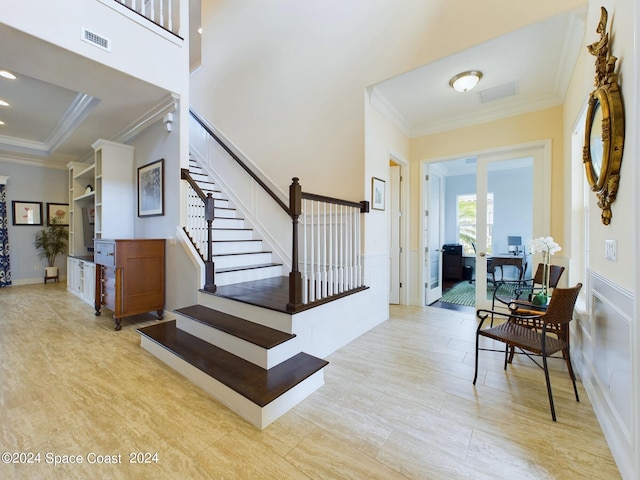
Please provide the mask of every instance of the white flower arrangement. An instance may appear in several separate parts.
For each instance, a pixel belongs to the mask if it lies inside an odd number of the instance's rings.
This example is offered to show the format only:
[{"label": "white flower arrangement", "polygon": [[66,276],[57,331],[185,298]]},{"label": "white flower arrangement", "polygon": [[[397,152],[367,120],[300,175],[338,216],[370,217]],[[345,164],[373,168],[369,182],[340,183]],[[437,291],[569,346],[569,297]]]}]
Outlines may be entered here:
[{"label": "white flower arrangement", "polygon": [[548,236],[549,237],[539,237],[530,241],[530,250],[532,254],[539,252],[543,254],[543,263],[544,267],[543,274],[543,290],[533,298],[533,303],[537,305],[545,305],[548,299],[547,297],[549,290],[549,282],[550,256],[562,250],[561,249],[560,245],[554,241],[552,237]]},{"label": "white flower arrangement", "polygon": [[560,251],[561,249],[560,245],[554,241],[552,237],[541,237],[531,240],[530,245],[530,249],[531,253],[541,252],[545,258],[556,253]]}]

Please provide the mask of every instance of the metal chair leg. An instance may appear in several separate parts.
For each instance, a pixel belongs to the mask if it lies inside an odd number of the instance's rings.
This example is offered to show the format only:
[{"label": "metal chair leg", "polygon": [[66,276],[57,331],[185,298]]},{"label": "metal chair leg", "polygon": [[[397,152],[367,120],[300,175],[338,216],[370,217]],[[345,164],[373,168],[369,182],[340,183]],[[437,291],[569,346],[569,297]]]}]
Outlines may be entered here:
[{"label": "metal chair leg", "polygon": [[475,370],[474,374],[473,385],[477,384],[476,383],[477,378],[478,374],[478,369],[479,349],[479,336],[480,335],[476,334],[476,339],[475,360]]},{"label": "metal chair leg", "polygon": [[568,346],[567,349],[562,351],[563,356],[565,359],[567,366],[573,385],[576,401],[580,402],[576,383],[576,378],[571,364],[569,348]]},{"label": "metal chair leg", "polygon": [[545,376],[546,381],[549,400],[552,418],[555,423],[556,417],[553,399],[548,368],[547,361],[547,356],[543,353],[542,357]]}]

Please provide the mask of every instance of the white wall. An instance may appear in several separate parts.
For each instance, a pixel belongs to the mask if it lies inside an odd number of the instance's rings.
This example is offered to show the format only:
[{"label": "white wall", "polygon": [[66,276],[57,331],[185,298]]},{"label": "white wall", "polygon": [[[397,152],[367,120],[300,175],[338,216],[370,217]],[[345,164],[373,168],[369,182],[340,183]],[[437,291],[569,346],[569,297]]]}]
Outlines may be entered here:
[{"label": "white wall", "polygon": [[[128,13],[127,9],[113,1],[87,0],[57,0],[53,2],[38,0],[21,0],[18,6],[13,0],[0,0],[0,11],[2,11],[2,22],[45,41],[103,64],[174,92],[184,92],[185,77],[183,72],[188,72],[188,51],[185,59],[185,49],[189,45],[186,36],[184,41],[162,32],[160,28],[142,28],[137,15],[125,15],[121,12]],[[111,52],[107,51],[81,40],[81,26],[111,41]],[[186,1],[181,9],[184,16],[189,9]],[[188,24],[184,24],[184,32],[188,37]],[[176,65],[184,65],[186,70],[182,71]],[[52,70],[51,75],[58,74]]]},{"label": "white wall", "polygon": [[[571,280],[584,283],[586,305],[575,326],[575,338],[572,342],[573,355],[581,377],[623,477],[627,479],[640,478],[640,335],[637,291],[640,280],[638,254],[638,205],[640,201],[637,134],[639,123],[638,94],[639,60],[637,48],[637,34],[640,23],[638,3],[632,0],[617,0],[597,1],[590,0],[584,46],[600,39],[596,30],[602,4],[609,12],[610,52],[618,58],[617,66],[625,111],[626,135],[618,196],[612,207],[613,218],[609,226],[601,224],[601,209],[596,205],[596,196],[585,187],[585,178],[581,160],[581,140],[571,138],[575,129],[579,130],[588,96],[594,87],[595,59],[585,50],[576,67],[564,106],[565,156],[573,160],[567,165],[565,181],[567,205],[565,214],[571,219],[571,243],[573,250]],[[617,241],[617,262],[605,259],[604,246],[607,239]],[[586,192],[588,200],[584,209],[582,199]]]},{"label": "white wall", "polygon": [[[17,285],[43,282],[44,275],[43,271],[46,261],[38,259],[38,253],[34,246],[34,235],[46,225],[46,203],[68,203],[68,174],[66,170],[43,168],[32,165],[10,162],[0,157],[0,175],[10,177],[6,185],[6,198],[9,242],[12,279],[12,284]],[[43,226],[13,226],[12,201],[42,202]],[[57,259],[56,264],[60,269],[60,276],[66,277],[66,256],[62,256]]]},{"label": "white wall", "polygon": [[164,159],[164,212],[163,216],[138,217],[136,206],[135,238],[163,238],[167,240],[166,245],[165,281],[166,287],[166,309],[170,310],[195,304],[197,290],[203,286],[199,284],[199,272],[196,264],[190,257],[182,244],[184,239],[177,230],[180,226],[180,216],[181,188],[180,171],[182,160],[185,156],[181,154],[185,147],[181,142],[182,123],[180,115],[175,115],[170,133],[167,131],[163,121],[158,121],[129,143],[135,147],[135,162],[134,171],[137,180],[137,169],[147,164],[160,159]]},{"label": "white wall", "polygon": [[412,0],[329,0],[322,2],[301,2],[297,0],[203,0],[202,66],[192,77],[192,95],[196,109],[258,165],[285,191],[292,176],[298,176],[308,191],[359,201],[363,195],[365,121],[362,100],[363,89],[376,83],[554,14],[581,5],[585,0],[536,0],[534,9],[531,2],[507,2],[496,0],[453,2],[442,0],[419,2]]}]

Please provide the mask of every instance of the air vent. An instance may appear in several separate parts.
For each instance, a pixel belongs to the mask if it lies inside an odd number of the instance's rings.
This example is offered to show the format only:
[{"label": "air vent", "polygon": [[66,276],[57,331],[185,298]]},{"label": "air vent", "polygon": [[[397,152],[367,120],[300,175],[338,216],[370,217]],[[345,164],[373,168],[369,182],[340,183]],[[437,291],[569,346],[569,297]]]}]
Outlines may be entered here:
[{"label": "air vent", "polygon": [[511,96],[515,95],[517,93],[517,89],[516,82],[510,82],[505,84],[483,90],[479,92],[479,94],[483,103],[487,103]]},{"label": "air vent", "polygon": [[91,44],[107,51],[111,51],[110,40],[96,33],[89,30],[82,26],[82,40],[83,40]]}]

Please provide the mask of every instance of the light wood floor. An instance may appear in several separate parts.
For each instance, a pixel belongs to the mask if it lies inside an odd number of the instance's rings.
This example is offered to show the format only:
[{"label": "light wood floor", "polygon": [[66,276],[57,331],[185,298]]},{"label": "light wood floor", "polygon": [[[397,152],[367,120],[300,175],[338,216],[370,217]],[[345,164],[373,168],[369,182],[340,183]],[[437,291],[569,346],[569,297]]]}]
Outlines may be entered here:
[{"label": "light wood floor", "polygon": [[[111,316],[94,317],[92,308],[64,290],[64,285],[41,285],[0,288],[0,452],[40,453],[40,463],[19,465],[0,463],[0,478],[5,479],[210,479],[376,479],[614,479],[620,476],[582,385],[578,384],[582,402],[576,404],[570,382],[560,360],[552,373],[558,422],[551,422],[542,372],[522,358],[504,373],[501,353],[481,352],[479,381],[475,389],[472,384],[475,321],[472,315],[438,308],[391,307],[391,319],[330,356],[323,387],[262,432],[254,428],[140,348],[136,327],[153,322],[147,319],[137,324],[124,319],[122,332],[114,332]],[[53,466],[49,455],[81,455],[82,464]],[[157,463],[130,464],[130,453],[157,453]],[[90,464],[96,455],[119,456],[122,464]]]}]

